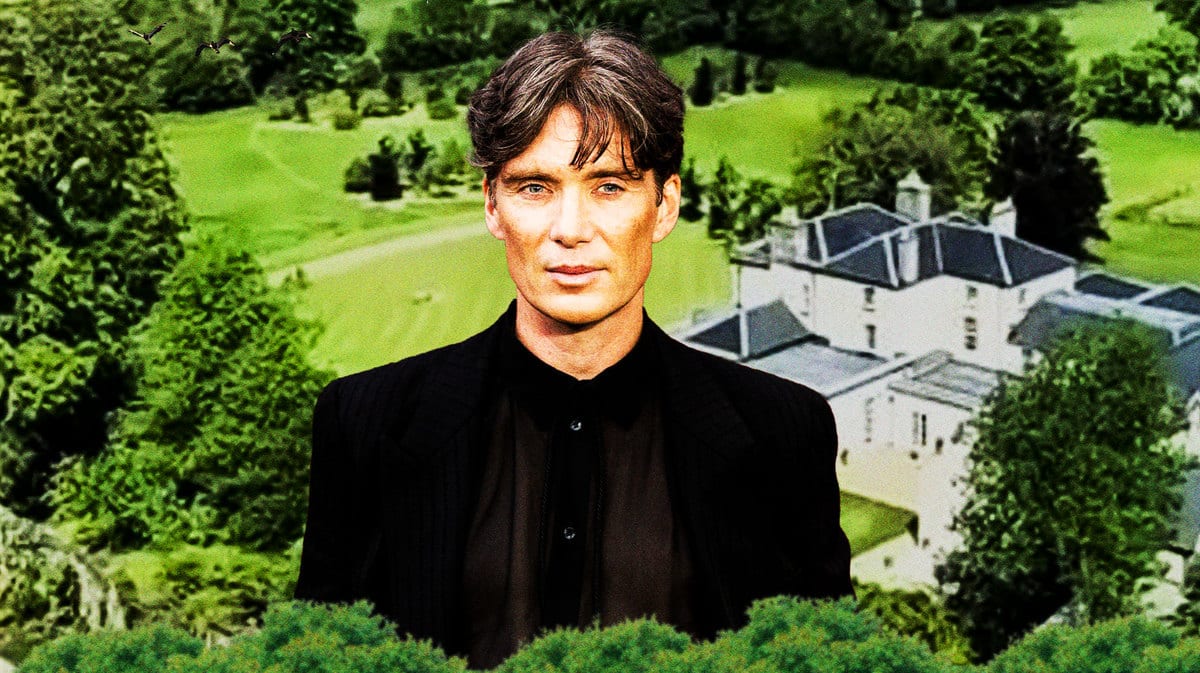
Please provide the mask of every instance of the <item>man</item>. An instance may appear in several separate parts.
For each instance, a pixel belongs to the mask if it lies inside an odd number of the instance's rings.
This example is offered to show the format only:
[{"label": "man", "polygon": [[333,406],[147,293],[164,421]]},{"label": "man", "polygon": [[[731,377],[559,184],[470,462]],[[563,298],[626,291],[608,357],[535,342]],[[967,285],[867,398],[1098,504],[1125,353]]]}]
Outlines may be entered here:
[{"label": "man", "polygon": [[829,598],[850,593],[848,543],[839,526],[835,424],[827,401],[809,388],[686,347],[661,331],[643,312],[643,287],[650,270],[652,245],[669,235],[679,214],[683,95],[648,55],[623,38],[599,31],[586,38],[560,33],[545,34],[520,48],[472,98],[468,116],[476,165],[482,168],[487,230],[503,242],[517,298],[493,327],[457,344],[334,381],[316,401],[309,514],[296,597],[329,601],[367,598],[402,630],[468,656],[472,668],[492,668],[547,627],[604,625],[651,614],[700,638],[742,625],[752,599],[782,594]]}]

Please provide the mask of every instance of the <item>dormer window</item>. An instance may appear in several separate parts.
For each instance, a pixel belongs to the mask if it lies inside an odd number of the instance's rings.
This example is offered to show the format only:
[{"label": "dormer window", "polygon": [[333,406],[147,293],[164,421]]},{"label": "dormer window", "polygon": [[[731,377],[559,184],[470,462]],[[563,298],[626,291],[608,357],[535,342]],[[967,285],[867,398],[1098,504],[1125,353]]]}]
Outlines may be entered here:
[{"label": "dormer window", "polygon": [[977,295],[977,288],[972,285],[966,285],[966,298],[968,301],[972,301],[976,299]]},{"label": "dormer window", "polygon": [[864,287],[864,310],[873,310],[874,306],[875,287]]}]

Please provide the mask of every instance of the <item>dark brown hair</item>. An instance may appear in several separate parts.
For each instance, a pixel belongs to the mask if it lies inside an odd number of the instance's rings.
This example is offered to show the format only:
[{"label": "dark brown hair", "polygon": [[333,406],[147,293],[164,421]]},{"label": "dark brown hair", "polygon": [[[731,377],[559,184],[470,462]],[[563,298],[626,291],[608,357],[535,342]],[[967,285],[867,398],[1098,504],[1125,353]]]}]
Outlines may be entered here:
[{"label": "dark brown hair", "polygon": [[470,163],[484,170],[488,182],[493,181],[505,163],[521,154],[538,136],[552,111],[564,103],[574,108],[581,116],[582,134],[571,165],[579,168],[601,156],[618,130],[627,138],[632,164],[621,147],[623,166],[636,175],[651,168],[659,189],[668,176],[679,173],[683,147],[683,91],[668,78],[653,58],[626,35],[601,29],[586,36],[554,31],[534,38],[517,50],[471,97],[467,117],[473,148]]}]

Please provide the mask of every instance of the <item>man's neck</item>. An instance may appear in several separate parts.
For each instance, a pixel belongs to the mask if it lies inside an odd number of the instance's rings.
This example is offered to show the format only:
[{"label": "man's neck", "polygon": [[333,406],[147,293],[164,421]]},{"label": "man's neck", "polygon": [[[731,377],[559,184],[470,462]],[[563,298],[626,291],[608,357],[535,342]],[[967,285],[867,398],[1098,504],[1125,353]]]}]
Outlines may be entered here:
[{"label": "man's neck", "polygon": [[517,338],[533,355],[552,367],[580,380],[591,379],[620,360],[634,348],[643,328],[643,312],[640,292],[629,304],[603,320],[586,326],[567,325],[554,320],[519,298],[517,302],[516,329]]}]

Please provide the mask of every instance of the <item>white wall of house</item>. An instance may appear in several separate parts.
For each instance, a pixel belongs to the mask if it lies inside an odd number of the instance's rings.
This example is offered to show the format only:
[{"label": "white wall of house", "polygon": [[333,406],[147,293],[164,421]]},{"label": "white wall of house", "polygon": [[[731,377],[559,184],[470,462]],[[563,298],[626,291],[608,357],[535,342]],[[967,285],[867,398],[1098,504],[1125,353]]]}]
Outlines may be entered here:
[{"label": "white wall of house", "polygon": [[897,450],[892,441],[894,416],[889,400],[892,396],[886,384],[895,377],[891,375],[830,398],[830,404],[837,423],[839,439],[839,455],[837,465],[839,486],[843,489],[893,506],[913,510],[917,498],[918,478],[917,466],[908,456],[906,451]]}]

